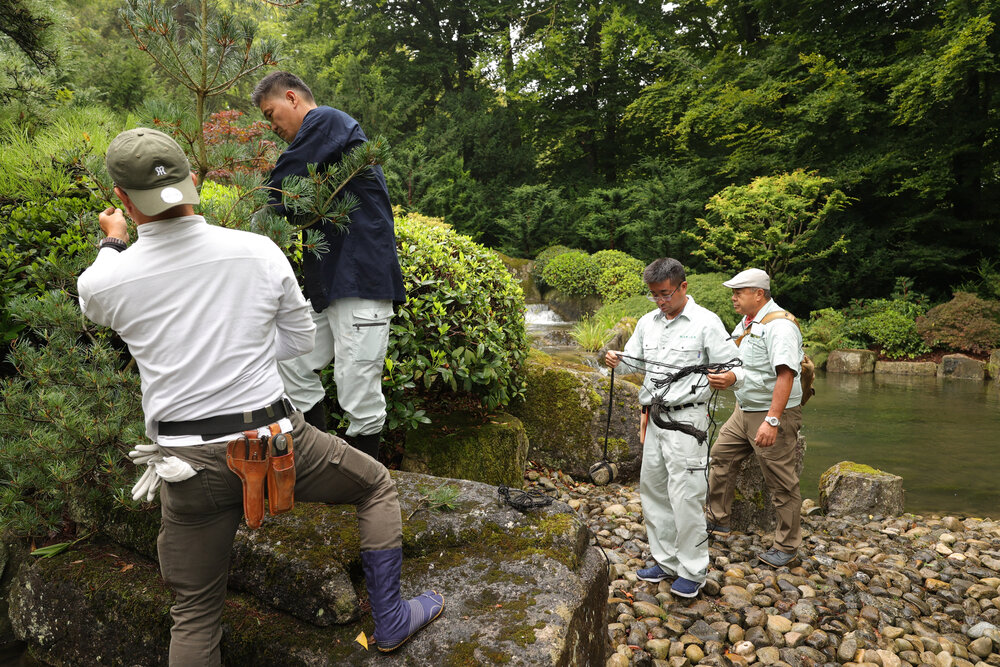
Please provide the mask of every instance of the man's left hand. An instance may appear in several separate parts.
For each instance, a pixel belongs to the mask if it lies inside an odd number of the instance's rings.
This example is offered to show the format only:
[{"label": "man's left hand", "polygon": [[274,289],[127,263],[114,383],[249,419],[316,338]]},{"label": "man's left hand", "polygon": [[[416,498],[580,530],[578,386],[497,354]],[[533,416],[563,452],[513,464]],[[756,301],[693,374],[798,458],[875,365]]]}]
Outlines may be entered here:
[{"label": "man's left hand", "polygon": [[775,443],[778,430],[778,427],[763,422],[758,429],[755,439],[755,444],[759,447],[770,447]]},{"label": "man's left hand", "polygon": [[117,238],[127,243],[129,240],[126,221],[123,212],[120,208],[115,208],[109,207],[99,214],[99,223],[100,227],[107,237]]}]

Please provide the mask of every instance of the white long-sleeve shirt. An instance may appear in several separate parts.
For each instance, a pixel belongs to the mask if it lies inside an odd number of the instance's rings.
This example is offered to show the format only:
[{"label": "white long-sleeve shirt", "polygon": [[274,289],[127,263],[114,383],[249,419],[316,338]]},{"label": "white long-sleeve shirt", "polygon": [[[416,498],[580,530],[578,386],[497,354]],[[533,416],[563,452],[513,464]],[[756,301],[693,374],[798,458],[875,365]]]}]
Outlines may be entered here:
[{"label": "white long-sleeve shirt", "polygon": [[122,253],[106,247],[78,280],[79,300],[84,314],[95,323],[113,328],[128,346],[140,371],[147,436],[157,442],[159,421],[188,421],[260,408],[283,396],[283,386],[275,363],[312,350],[315,326],[287,258],[271,240],[261,235],[208,225],[202,216],[197,215],[139,224],[137,241]]},{"label": "white long-sleeve shirt", "polygon": [[[665,405],[670,406],[706,402],[711,394],[706,377],[700,374],[687,375],[663,388],[657,388],[652,382],[687,366],[729,362],[739,357],[739,350],[729,337],[719,317],[714,313],[698,305],[689,294],[685,307],[675,318],[669,320],[658,308],[641,317],[624,349],[623,372],[645,371],[645,379],[639,394],[639,403],[649,405],[654,394],[662,397]],[[668,365],[646,364],[632,358],[636,358]],[[741,377],[741,369],[737,368],[733,372]]]}]

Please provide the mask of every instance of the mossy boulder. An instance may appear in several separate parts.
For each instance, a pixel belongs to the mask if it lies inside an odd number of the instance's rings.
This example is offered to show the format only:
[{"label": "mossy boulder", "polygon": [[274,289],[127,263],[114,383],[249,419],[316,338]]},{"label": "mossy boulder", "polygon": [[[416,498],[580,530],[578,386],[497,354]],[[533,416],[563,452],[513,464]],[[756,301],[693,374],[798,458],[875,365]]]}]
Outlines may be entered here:
[{"label": "mossy boulder", "polygon": [[901,515],[904,507],[904,493],[901,477],[875,469],[869,466],[845,460],[833,466],[823,473],[819,482],[820,505],[827,514],[837,516],[877,514],[886,515]]},{"label": "mossy boulder", "polygon": [[[525,402],[510,409],[524,424],[530,445],[528,458],[541,465],[561,470],[577,479],[586,479],[591,465],[602,459],[607,419],[610,378],[587,366],[561,361],[533,349],[526,363],[527,388]],[[608,439],[608,459],[618,464],[621,480],[637,479],[641,460],[642,445],[639,441],[639,386],[616,377],[610,432]]]},{"label": "mossy boulder", "polygon": [[938,364],[931,361],[922,362],[908,361],[876,361],[874,373],[879,374],[885,374],[909,376],[935,376],[938,371]]},{"label": "mossy boulder", "polygon": [[532,275],[535,264],[533,260],[518,258],[513,258],[497,251],[497,253],[504,265],[511,273],[520,284],[524,295],[525,303],[537,303],[541,301],[541,292]]},{"label": "mossy boulder", "polygon": [[[395,471],[404,529],[403,594],[409,596],[429,588],[442,592],[447,603],[443,615],[394,654],[383,655],[354,641],[360,632],[372,633],[371,613],[361,611],[349,622],[321,627],[265,603],[254,586],[244,593],[230,591],[223,613],[223,664],[281,665],[453,665],[480,664],[589,665],[605,656],[605,609],[608,583],[606,561],[589,543],[589,530],[566,505],[559,503],[524,514],[498,502],[495,487],[471,481],[445,479]],[[86,544],[53,558],[32,560],[21,565],[11,596],[11,616],[17,636],[28,642],[34,655],[52,664],[79,665],[120,664],[164,665],[168,654],[171,594],[160,579],[156,562],[110,544]],[[267,517],[254,542],[269,542],[270,553],[285,554],[278,562],[291,563],[294,559],[340,559],[355,591],[365,598],[363,576],[357,564],[357,522],[350,507],[313,505],[307,513]],[[429,509],[426,490],[450,485],[457,494],[453,512]],[[295,570],[274,566],[274,582],[294,586]],[[310,545],[297,555],[284,551],[288,540]],[[315,555],[309,549],[326,544],[331,548]]]},{"label": "mossy boulder", "polygon": [[[756,455],[751,453],[742,463],[737,474],[736,488],[730,518],[730,527],[735,530],[745,532],[761,531],[766,532],[773,530],[776,524],[776,513]],[[800,433],[796,445],[796,473],[800,476],[803,468],[806,445],[804,437]]]},{"label": "mossy boulder", "polygon": [[432,417],[432,423],[423,425],[407,433],[403,460],[400,466],[402,470],[518,488],[522,486],[529,445],[525,429],[520,420],[512,415],[500,413],[486,416],[458,411],[445,415]]},{"label": "mossy boulder", "polygon": [[1000,383],[1000,349],[994,349],[991,353],[987,363],[987,371],[989,375],[995,382]]}]

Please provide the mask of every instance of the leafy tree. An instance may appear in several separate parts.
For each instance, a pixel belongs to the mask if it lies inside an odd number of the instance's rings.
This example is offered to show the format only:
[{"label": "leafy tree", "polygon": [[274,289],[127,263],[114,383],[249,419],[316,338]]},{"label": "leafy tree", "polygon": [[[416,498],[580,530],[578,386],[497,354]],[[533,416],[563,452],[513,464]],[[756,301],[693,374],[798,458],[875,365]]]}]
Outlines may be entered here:
[{"label": "leafy tree", "polygon": [[502,230],[501,239],[505,247],[516,253],[532,256],[547,244],[554,241],[567,239],[567,206],[561,195],[561,190],[544,185],[522,185],[512,190],[503,207],[503,217],[498,222]]},{"label": "leafy tree", "polygon": [[815,263],[839,252],[846,252],[847,242],[842,236],[831,244],[819,246],[814,242],[818,231],[848,205],[848,198],[839,190],[832,188],[832,180],[798,169],[792,173],[754,179],[748,186],[730,186],[711,198],[706,207],[707,217],[696,219],[700,234],[688,233],[701,246],[693,253],[716,270],[735,272],[752,266],[763,269],[786,290],[808,281]]}]

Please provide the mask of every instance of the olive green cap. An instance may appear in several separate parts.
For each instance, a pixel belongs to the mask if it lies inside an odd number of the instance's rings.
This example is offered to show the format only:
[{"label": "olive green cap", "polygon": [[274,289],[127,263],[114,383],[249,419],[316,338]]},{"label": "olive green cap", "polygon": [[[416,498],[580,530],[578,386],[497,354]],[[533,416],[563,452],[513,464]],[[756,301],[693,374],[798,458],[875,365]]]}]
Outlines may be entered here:
[{"label": "olive green cap", "polygon": [[115,184],[122,188],[143,215],[155,216],[172,207],[182,204],[199,204],[200,198],[191,177],[190,165],[182,149],[171,137],[157,130],[140,127],[120,133],[110,144],[106,156],[106,167]]}]

